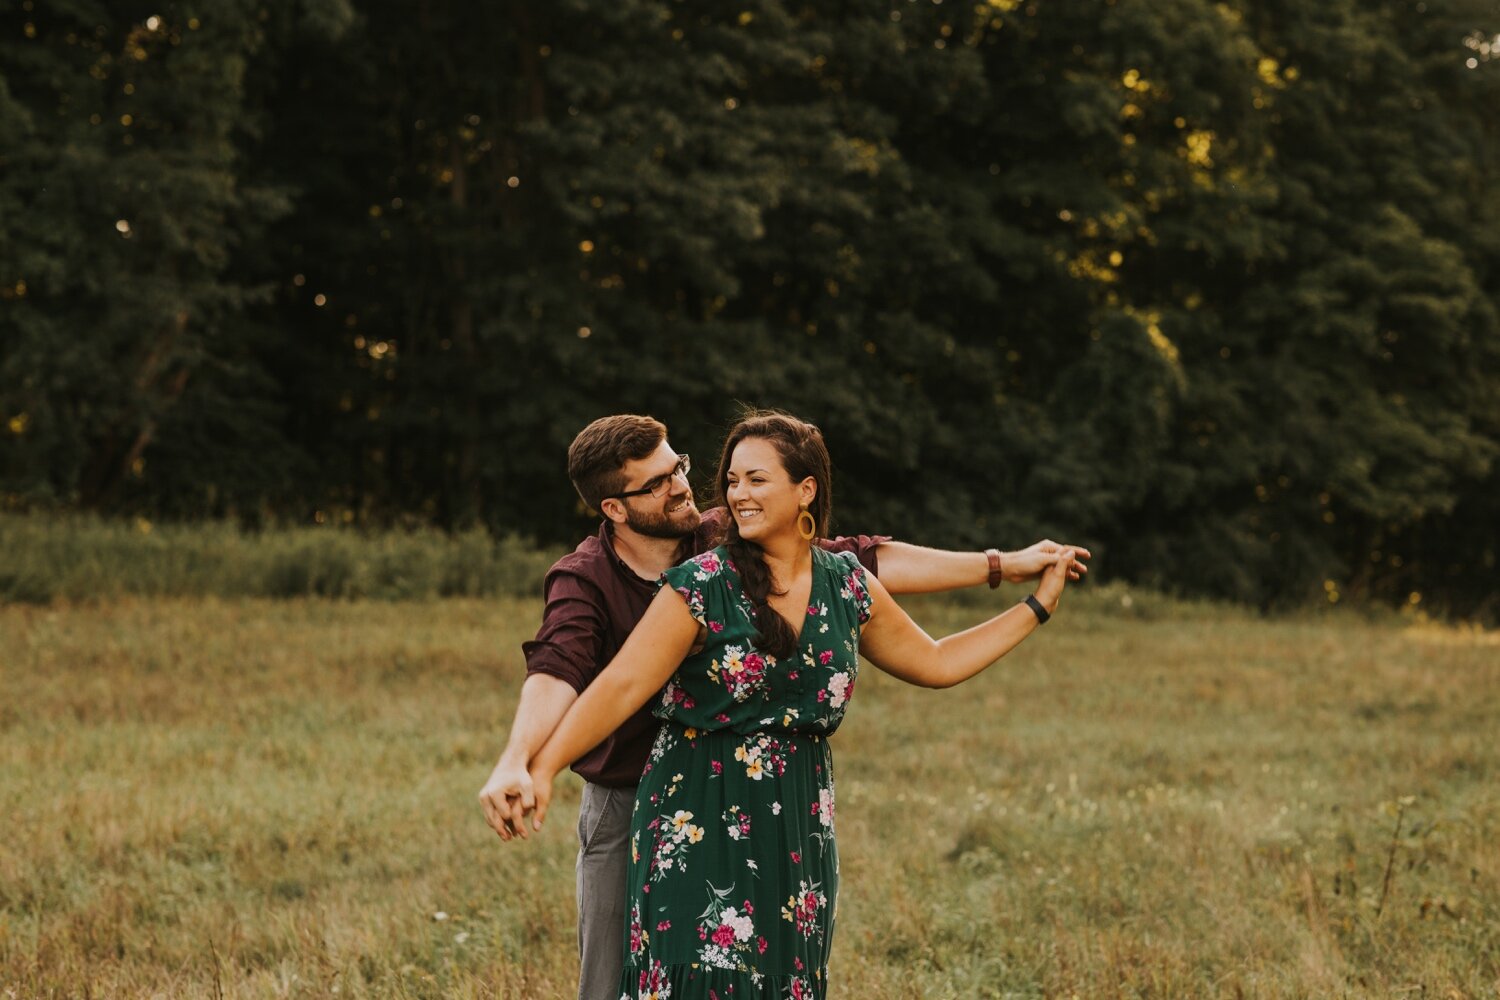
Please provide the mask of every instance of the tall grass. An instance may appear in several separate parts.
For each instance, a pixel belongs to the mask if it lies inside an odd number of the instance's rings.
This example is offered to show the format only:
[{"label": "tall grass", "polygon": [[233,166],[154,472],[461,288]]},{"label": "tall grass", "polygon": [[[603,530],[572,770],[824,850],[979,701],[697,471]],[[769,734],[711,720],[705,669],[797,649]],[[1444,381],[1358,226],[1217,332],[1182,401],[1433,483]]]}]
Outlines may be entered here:
[{"label": "tall grass", "polygon": [[0,602],[46,603],[55,599],[79,600],[125,596],[322,597],[398,600],[461,596],[538,595],[543,572],[561,552],[541,550],[515,537],[494,538],[480,530],[451,536],[431,529],[366,533],[351,528],[301,527],[248,532],[226,523],[157,526],[145,521],[108,521],[80,515],[50,516],[0,514]]},{"label": "tall grass", "polygon": [[[1067,596],[1055,622],[991,670],[952,692],[917,691],[867,667],[835,747],[843,883],[834,948],[834,997],[1492,997],[1500,987],[1500,650],[1495,634],[1346,616],[1280,621],[1087,586]],[[572,816],[579,786],[564,780],[548,828],[530,843],[503,845],[484,825],[474,796],[500,748],[524,670],[519,651],[541,612],[537,600],[367,601],[127,598],[103,602],[0,607],[0,997],[568,997],[575,983]],[[935,632],[974,622],[980,611],[969,601],[926,599],[911,606]],[[997,607],[1016,594],[984,595]]]}]

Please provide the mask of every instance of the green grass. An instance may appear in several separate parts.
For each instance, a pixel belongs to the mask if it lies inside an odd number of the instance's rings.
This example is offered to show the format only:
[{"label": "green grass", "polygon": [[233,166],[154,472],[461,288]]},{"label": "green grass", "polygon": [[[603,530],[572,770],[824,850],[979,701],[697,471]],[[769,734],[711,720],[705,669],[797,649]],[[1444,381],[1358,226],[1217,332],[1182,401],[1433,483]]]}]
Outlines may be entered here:
[{"label": "green grass", "polygon": [[[1343,614],[1276,620],[1105,587],[1069,593],[1055,622],[988,673],[950,692],[917,691],[865,668],[848,722],[835,740],[843,882],[833,970],[836,997],[1482,997],[1500,990],[1500,639],[1494,634]],[[0,606],[0,996],[566,997],[574,990],[573,832],[578,786],[570,776],[541,838],[506,846],[485,827],[475,796],[502,744],[524,668],[518,651],[541,611],[536,600],[330,601],[122,597],[101,602]],[[912,604],[933,631],[967,625],[1014,593]]]}]

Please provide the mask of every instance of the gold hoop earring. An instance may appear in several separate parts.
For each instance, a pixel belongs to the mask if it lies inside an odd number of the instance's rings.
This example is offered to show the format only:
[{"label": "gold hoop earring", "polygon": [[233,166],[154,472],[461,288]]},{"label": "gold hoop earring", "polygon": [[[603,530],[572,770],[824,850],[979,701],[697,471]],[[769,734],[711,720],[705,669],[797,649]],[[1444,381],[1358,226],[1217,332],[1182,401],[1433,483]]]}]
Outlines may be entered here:
[{"label": "gold hoop earring", "polygon": [[815,537],[817,526],[815,518],[808,509],[805,503],[800,505],[800,512],[798,516],[797,525],[799,534],[803,540],[810,541]]}]

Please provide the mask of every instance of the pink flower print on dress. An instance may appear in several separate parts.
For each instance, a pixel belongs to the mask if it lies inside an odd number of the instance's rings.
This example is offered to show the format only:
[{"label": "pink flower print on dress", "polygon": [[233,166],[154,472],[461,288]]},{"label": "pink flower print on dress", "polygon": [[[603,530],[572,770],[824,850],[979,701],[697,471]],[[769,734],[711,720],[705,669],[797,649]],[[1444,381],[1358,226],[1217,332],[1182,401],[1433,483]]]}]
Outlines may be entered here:
[{"label": "pink flower print on dress", "polygon": [[[734,907],[722,907],[712,904],[700,917],[697,936],[705,944],[698,951],[699,962],[709,967],[735,970],[743,972],[751,971],[744,957],[750,953],[756,936],[753,921],[748,909],[743,914]],[[709,885],[710,893],[716,898],[720,893]]]},{"label": "pink flower print on dress", "polygon": [[664,1000],[670,996],[670,986],[667,982],[666,977],[662,964],[659,960],[653,960],[651,968],[641,972],[638,980],[639,990],[642,995]]},{"label": "pink flower print on dress", "polygon": [[640,923],[639,905],[632,905],[631,918],[629,930],[630,951],[632,955],[640,953],[644,943],[644,936],[643,929]]},{"label": "pink flower print on dress", "polygon": [[679,707],[688,711],[696,706],[695,700],[674,681],[669,683],[663,694],[663,705]]},{"label": "pink flower print on dress", "polygon": [[834,674],[829,680],[828,686],[830,707],[837,709],[843,707],[852,691],[853,682],[848,672],[840,672]]},{"label": "pink flower print on dress", "polygon": [[723,662],[718,665],[719,678],[735,701],[745,701],[761,686],[766,674],[767,660],[758,653],[752,651],[747,653],[741,646],[725,646]]},{"label": "pink flower print on dress", "polygon": [[782,917],[793,924],[796,931],[806,939],[822,932],[817,919],[820,908],[826,905],[827,899],[816,884],[803,880],[797,893],[789,897],[787,903],[782,909]]},{"label": "pink flower print on dress", "polygon": [[[729,838],[736,841],[749,837],[751,830],[751,816],[736,806],[732,806],[722,814],[722,818],[726,824],[726,832]],[[747,912],[752,912],[747,901]]]}]

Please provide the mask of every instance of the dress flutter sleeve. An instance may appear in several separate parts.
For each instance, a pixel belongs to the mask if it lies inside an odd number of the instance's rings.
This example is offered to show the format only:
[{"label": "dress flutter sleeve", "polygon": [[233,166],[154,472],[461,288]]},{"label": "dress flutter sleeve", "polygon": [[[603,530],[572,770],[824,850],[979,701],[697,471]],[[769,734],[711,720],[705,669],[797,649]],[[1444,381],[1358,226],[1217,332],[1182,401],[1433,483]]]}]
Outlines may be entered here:
[{"label": "dress flutter sleeve", "polygon": [[691,615],[699,624],[716,632],[715,622],[722,624],[725,582],[723,578],[725,564],[717,549],[690,559],[665,571],[660,578],[661,585],[673,589],[684,599]]},{"label": "dress flutter sleeve", "polygon": [[841,597],[853,603],[860,625],[866,624],[871,616],[872,600],[867,585],[866,577],[867,571],[855,553],[846,551],[834,555],[839,564],[840,584],[839,593]]}]

